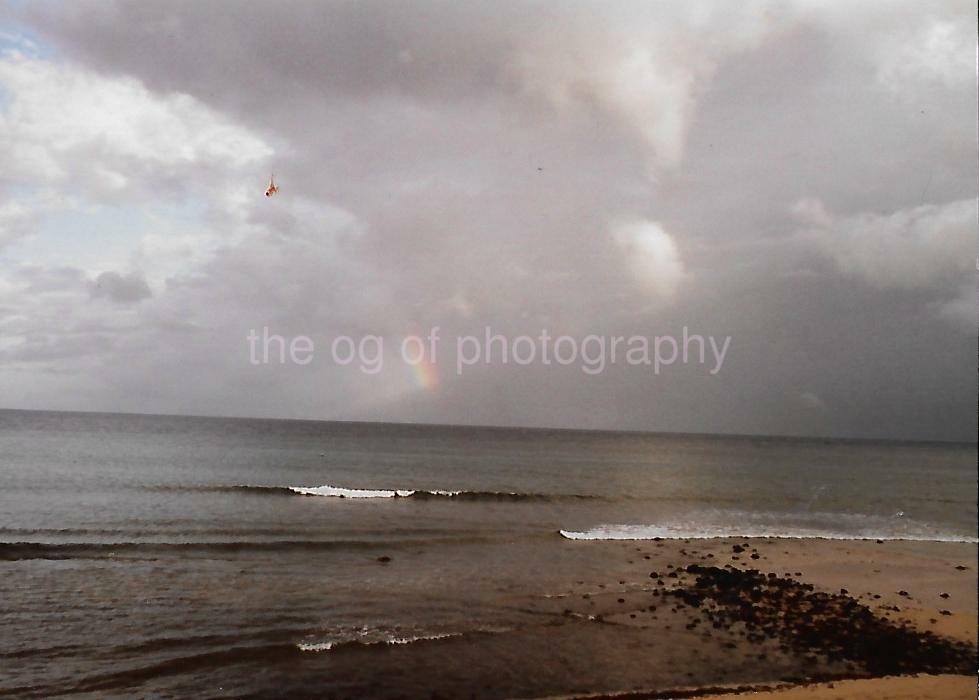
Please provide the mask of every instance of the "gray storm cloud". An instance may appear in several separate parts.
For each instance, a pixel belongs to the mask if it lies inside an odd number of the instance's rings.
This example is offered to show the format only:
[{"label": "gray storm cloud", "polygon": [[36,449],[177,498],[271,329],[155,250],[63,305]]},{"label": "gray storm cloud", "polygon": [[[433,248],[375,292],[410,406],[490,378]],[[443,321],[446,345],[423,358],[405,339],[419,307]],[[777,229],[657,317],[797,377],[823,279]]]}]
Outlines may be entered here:
[{"label": "gray storm cloud", "polygon": [[[501,3],[400,2],[286,3],[158,2],[35,3],[6,11],[9,19],[52,47],[51,56],[9,55],[0,62],[0,156],[17,166],[0,172],[0,193],[23,193],[0,203],[0,253],[20,250],[38,234],[32,223],[83,213],[93,205],[132,234],[131,249],[67,273],[37,258],[0,266],[0,383],[16,405],[314,417],[762,433],[806,433],[975,439],[975,277],[976,158],[975,9],[966,2],[851,7],[822,3]],[[734,339],[723,373],[711,378],[681,370],[657,376],[620,368],[594,377],[537,366],[476,371],[423,390],[395,372],[374,379],[322,364],[255,369],[247,364],[244,336],[255,327],[325,339],[340,333],[400,336],[440,326],[445,336],[475,333],[488,325],[507,333],[677,334],[683,326]],[[105,270],[141,269],[147,290],[118,292],[138,304],[93,303],[87,281]],[[283,190],[269,201],[260,195],[272,170]]]},{"label": "gray storm cloud", "polygon": [[105,298],[118,303],[128,303],[139,302],[152,296],[152,291],[144,278],[137,273],[123,274],[110,271],[99,274],[90,284],[90,290],[93,298]]}]

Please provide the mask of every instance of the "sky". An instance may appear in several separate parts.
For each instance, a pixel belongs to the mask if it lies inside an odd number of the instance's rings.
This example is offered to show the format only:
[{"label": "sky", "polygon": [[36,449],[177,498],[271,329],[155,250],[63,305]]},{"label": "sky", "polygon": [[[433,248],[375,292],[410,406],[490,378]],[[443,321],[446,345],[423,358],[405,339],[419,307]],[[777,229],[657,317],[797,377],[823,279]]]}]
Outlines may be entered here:
[{"label": "sky", "polygon": [[[609,429],[975,441],[977,429],[977,16],[973,2],[511,2],[386,1],[340,2],[11,2],[0,9],[0,407]],[[505,336],[682,338],[683,331],[730,342],[722,364],[676,361],[660,368],[620,361],[591,374],[578,364],[477,362],[458,372],[458,337],[482,337],[485,327]],[[316,347],[305,362],[252,363],[247,336],[266,328],[287,340],[306,335]],[[340,336],[383,338],[383,370],[371,374],[331,354]],[[399,342],[435,328],[441,334],[436,359],[415,367],[398,354]],[[272,171],[281,191],[263,196]]]}]

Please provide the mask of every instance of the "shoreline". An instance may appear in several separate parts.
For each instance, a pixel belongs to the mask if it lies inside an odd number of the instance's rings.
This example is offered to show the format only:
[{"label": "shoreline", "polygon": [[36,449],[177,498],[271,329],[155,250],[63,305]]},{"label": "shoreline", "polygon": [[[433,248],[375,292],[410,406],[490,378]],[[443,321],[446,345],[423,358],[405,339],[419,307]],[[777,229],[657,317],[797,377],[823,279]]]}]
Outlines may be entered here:
[{"label": "shoreline", "polygon": [[[855,536],[829,533],[811,534],[778,534],[767,532],[758,532],[742,531],[726,534],[674,533],[666,529],[653,526],[645,526],[624,525],[622,526],[605,526],[583,531],[575,531],[560,529],[557,532],[562,538],[573,541],[625,542],[637,543],[646,542],[679,541],[686,543],[719,540],[763,540],[792,542],[797,541],[821,541],[845,543],[852,542],[856,543],[865,542],[878,544],[891,543],[952,544],[979,545],[979,537],[953,536],[943,537],[882,535]],[[655,532],[661,534],[638,536],[627,534],[630,530]],[[606,529],[612,529],[614,534],[605,534]],[[622,534],[615,534],[614,530],[620,530]]]},{"label": "shoreline", "polygon": [[935,674],[917,674],[905,676],[889,676],[865,679],[842,679],[797,683],[773,683],[744,686],[687,687],[674,689],[546,697],[533,700],[731,700],[743,699],[770,700],[961,700],[976,690],[977,680],[975,675]]}]

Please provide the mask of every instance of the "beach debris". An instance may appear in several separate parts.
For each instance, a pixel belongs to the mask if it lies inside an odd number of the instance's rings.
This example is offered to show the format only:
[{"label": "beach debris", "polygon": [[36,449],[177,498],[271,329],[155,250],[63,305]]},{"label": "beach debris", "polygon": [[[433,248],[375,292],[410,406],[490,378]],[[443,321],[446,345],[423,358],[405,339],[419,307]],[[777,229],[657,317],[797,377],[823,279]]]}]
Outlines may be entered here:
[{"label": "beach debris", "polygon": [[385,555],[379,557],[375,560],[381,563],[388,563],[392,561],[392,557]]}]

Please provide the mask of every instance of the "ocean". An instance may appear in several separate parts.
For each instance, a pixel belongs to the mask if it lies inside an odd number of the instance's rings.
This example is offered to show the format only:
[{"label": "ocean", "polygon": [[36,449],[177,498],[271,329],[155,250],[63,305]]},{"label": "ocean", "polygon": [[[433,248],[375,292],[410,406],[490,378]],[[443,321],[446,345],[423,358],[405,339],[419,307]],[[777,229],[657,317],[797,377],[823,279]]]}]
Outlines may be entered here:
[{"label": "ocean", "polygon": [[574,587],[625,578],[621,550],[597,546],[608,539],[639,543],[721,537],[808,538],[977,542],[976,445],[235,419],[0,410],[0,695],[122,697],[531,697],[584,691],[647,681],[603,650],[631,642],[599,625],[587,629],[552,604]]}]

